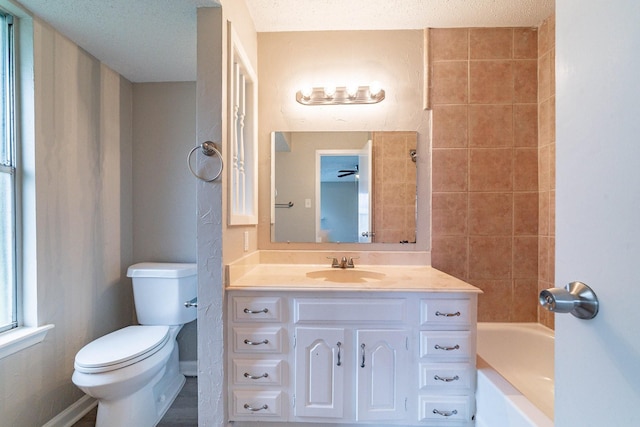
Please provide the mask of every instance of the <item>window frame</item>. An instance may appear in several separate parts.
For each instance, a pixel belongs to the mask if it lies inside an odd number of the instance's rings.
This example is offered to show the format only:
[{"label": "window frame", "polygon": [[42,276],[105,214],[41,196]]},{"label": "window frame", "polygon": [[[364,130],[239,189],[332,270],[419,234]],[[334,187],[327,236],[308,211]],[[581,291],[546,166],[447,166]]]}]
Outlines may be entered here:
[{"label": "window frame", "polygon": [[10,219],[11,225],[12,255],[9,261],[11,265],[7,266],[9,281],[1,285],[11,288],[3,291],[10,295],[10,309],[11,318],[9,322],[0,324],[0,333],[10,331],[20,326],[19,300],[20,296],[20,288],[18,284],[19,260],[19,235],[18,230],[20,213],[19,208],[19,198],[18,165],[17,161],[18,151],[18,142],[16,136],[16,112],[15,48],[14,23],[15,18],[12,14],[0,9],[0,31],[2,35],[0,50],[1,55],[0,60],[1,73],[4,77],[1,82],[4,96],[0,97],[2,104],[2,143],[4,147],[3,151],[5,155],[0,161],[0,173],[8,174],[12,189],[9,204],[12,214]]},{"label": "window frame", "polygon": [[18,327],[0,333],[0,359],[8,357],[43,341],[49,331],[55,328],[54,324],[43,324],[39,321],[38,308],[37,256],[36,245],[37,224],[36,220],[35,155],[35,85],[38,78],[34,60],[35,40],[34,24],[32,15],[10,0],[0,0],[0,11],[13,17],[13,38],[14,108],[13,113],[14,135],[16,139],[15,155],[16,161],[16,215],[15,219],[16,235],[16,270]]}]

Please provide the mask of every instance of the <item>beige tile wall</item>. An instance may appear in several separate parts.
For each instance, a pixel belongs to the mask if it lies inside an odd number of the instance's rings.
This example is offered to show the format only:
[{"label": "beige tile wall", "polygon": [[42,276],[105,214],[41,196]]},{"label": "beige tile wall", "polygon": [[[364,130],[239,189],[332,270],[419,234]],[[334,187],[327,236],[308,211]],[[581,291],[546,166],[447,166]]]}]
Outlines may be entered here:
[{"label": "beige tile wall", "polygon": [[[538,131],[539,207],[538,258],[538,290],[544,289],[555,286],[555,156],[555,21],[555,16],[552,15],[540,25],[538,33],[538,103],[539,127]],[[554,315],[539,306],[539,322],[554,328]]]},{"label": "beige tile wall", "polygon": [[528,28],[464,28],[459,29],[434,29],[430,30],[431,102],[433,110],[433,132],[432,265],[481,288],[484,292],[479,301],[479,321],[537,321],[537,312],[539,238],[538,233],[538,31]]},{"label": "beige tile wall", "polygon": [[417,145],[417,132],[372,132],[374,171],[382,171],[382,173],[374,175],[374,200],[376,200],[374,215],[375,242],[398,243],[402,241],[416,242],[416,165],[411,159],[409,150],[415,150]]}]

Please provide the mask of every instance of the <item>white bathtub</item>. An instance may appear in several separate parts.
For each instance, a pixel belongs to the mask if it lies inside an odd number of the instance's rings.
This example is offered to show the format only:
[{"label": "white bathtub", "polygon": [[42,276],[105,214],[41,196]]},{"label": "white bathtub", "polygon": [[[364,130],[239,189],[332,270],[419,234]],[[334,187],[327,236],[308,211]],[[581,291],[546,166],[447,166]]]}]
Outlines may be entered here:
[{"label": "white bathtub", "polygon": [[553,427],[554,381],[554,332],[540,324],[532,323],[479,323],[477,348],[478,358],[477,406],[476,427]]}]

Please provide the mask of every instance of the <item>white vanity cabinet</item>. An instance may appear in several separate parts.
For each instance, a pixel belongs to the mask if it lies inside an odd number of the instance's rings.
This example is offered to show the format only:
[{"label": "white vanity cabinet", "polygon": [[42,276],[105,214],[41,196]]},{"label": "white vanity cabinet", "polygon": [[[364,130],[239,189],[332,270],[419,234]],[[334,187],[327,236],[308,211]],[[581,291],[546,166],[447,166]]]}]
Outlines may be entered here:
[{"label": "white vanity cabinet", "polygon": [[289,376],[288,355],[290,350],[287,323],[288,315],[287,298],[269,295],[234,295],[230,300],[228,319],[227,339],[230,357],[228,357],[229,411],[230,420],[247,421],[259,420],[284,421],[288,420],[289,397]]},{"label": "white vanity cabinet", "polygon": [[408,398],[406,367],[409,360],[409,332],[406,328],[407,322],[407,300],[403,298],[360,298],[352,296],[336,298],[310,297],[293,297],[293,313],[295,352],[295,398],[294,419],[307,419],[318,422],[329,418],[352,421],[379,421],[402,420],[407,417],[406,402]]},{"label": "white vanity cabinet", "polygon": [[421,296],[419,303],[420,322],[419,327],[419,352],[418,369],[419,373],[418,418],[420,422],[442,423],[446,425],[457,422],[470,422],[475,415],[476,355],[476,329],[477,305],[475,296],[471,299],[463,294]]},{"label": "white vanity cabinet", "polygon": [[228,292],[229,304],[228,344],[230,419],[240,425],[257,425],[246,421],[278,421],[270,425],[314,423],[357,424],[383,426],[435,426],[470,427],[475,413],[475,348],[477,295],[473,293],[361,291],[254,291],[232,290]]}]

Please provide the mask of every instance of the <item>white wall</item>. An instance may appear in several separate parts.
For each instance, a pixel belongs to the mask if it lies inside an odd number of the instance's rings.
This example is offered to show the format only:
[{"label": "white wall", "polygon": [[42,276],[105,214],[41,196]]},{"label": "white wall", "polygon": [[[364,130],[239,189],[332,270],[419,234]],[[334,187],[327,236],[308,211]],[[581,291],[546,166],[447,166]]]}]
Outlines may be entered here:
[{"label": "white wall", "polygon": [[[225,426],[227,417],[224,346],[224,322],[225,314],[223,272],[223,228],[224,232],[224,262],[233,261],[243,254],[241,241],[243,232],[248,229],[250,236],[250,250],[255,250],[255,227],[227,227],[224,220],[225,205],[223,187],[224,179],[210,183],[197,181],[197,206],[198,310],[199,331],[198,336],[198,422],[200,426],[213,427]],[[226,144],[226,66],[227,19],[232,22],[252,66],[257,69],[257,36],[244,1],[225,0],[222,8],[198,8],[198,63],[196,92],[197,104],[197,141],[223,141],[223,148]]]},{"label": "white wall", "polygon": [[[195,144],[196,114],[195,82],[175,82],[171,83],[137,83],[133,85],[133,262],[196,262],[196,178],[190,174],[186,161],[186,155]],[[197,332],[196,321],[184,326],[178,337],[181,361],[195,361],[197,357]]]},{"label": "white wall", "polygon": [[[0,424],[8,426],[41,426],[84,394],[71,383],[74,356],[83,345],[97,337],[131,323],[132,317],[132,292],[125,271],[132,258],[131,177],[131,84],[48,26],[35,19],[33,27],[35,90],[35,119],[31,117],[35,137],[22,142],[32,146],[35,157],[36,240],[34,244],[35,271],[27,275],[37,281],[38,320],[40,324],[55,324],[43,342],[0,360]],[[33,175],[26,175],[27,182],[33,183]]]}]

